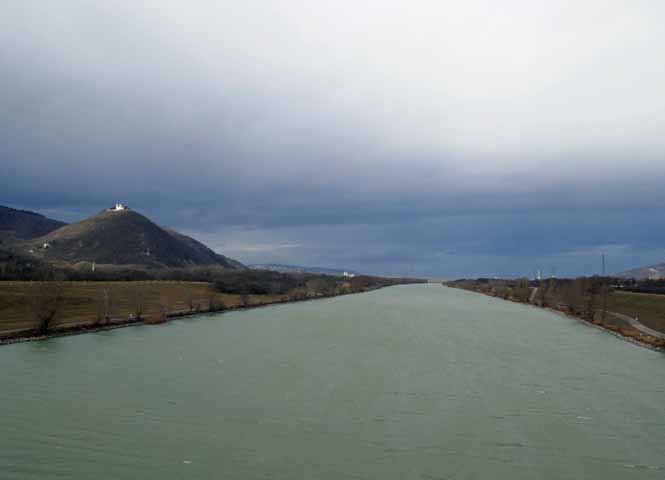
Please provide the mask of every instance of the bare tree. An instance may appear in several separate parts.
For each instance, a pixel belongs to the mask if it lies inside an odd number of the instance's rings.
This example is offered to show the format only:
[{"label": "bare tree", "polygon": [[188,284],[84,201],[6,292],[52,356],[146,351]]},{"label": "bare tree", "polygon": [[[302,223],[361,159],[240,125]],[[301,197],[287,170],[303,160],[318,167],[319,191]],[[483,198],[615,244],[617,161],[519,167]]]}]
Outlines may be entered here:
[{"label": "bare tree", "polygon": [[514,291],[514,294],[517,300],[524,303],[528,302],[531,295],[531,288],[527,279],[519,279],[517,286]]},{"label": "bare tree", "polygon": [[139,286],[136,287],[134,298],[134,320],[138,321],[142,320],[144,316],[144,307],[145,307],[143,291]]},{"label": "bare tree", "polygon": [[584,281],[585,287],[586,299],[585,306],[584,317],[590,321],[594,320],[597,307],[598,299],[598,289],[596,285],[594,279]]},{"label": "bare tree", "polygon": [[195,299],[194,290],[190,288],[186,291],[185,301],[187,305],[189,308],[189,312],[198,311],[200,307],[199,302]]},{"label": "bare tree", "polygon": [[62,285],[58,282],[54,280],[46,280],[32,284],[29,289],[28,298],[31,307],[33,318],[36,323],[37,330],[40,335],[45,335],[47,334],[60,307],[62,302]]},{"label": "bare tree", "polygon": [[572,314],[580,316],[584,316],[586,305],[586,286],[583,279],[576,279],[566,283],[562,293],[564,303],[567,304]]},{"label": "bare tree", "polygon": [[605,323],[605,321],[607,313],[607,298],[608,290],[607,279],[603,278],[601,281],[602,308],[601,319],[601,323]]},{"label": "bare tree", "polygon": [[113,302],[111,296],[110,290],[106,287],[103,291],[104,307],[104,319],[106,323],[110,322],[113,314]]},{"label": "bare tree", "polygon": [[161,295],[160,297],[159,304],[161,321],[165,322],[167,319],[169,311],[169,301],[167,296],[165,295]]},{"label": "bare tree", "polygon": [[211,312],[221,311],[225,309],[226,307],[223,301],[217,299],[214,294],[211,293],[208,298],[208,311]]},{"label": "bare tree", "polygon": [[306,300],[307,298],[307,292],[308,291],[299,289],[296,293],[295,295],[298,300]]},{"label": "bare tree", "polygon": [[537,293],[538,298],[538,302],[541,307],[546,307],[548,306],[547,301],[547,290],[549,285],[544,282],[541,279]]},{"label": "bare tree", "polygon": [[97,323],[100,324],[105,323],[109,323],[111,319],[112,315],[112,300],[109,288],[103,288],[99,295],[97,306]]},{"label": "bare tree", "polygon": [[250,300],[249,295],[245,294],[241,294],[239,298],[239,305],[242,307],[248,307],[250,304]]},{"label": "bare tree", "polygon": [[215,311],[217,307],[215,297],[212,295],[211,294],[208,298],[208,311],[211,312]]}]

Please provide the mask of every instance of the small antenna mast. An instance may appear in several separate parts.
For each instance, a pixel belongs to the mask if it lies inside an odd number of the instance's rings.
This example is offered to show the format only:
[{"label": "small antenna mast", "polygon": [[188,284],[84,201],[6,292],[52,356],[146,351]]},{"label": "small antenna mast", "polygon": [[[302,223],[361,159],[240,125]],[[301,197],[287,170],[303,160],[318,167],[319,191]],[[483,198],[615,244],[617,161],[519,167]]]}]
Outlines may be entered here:
[{"label": "small antenna mast", "polygon": [[602,289],[602,309],[601,322],[605,322],[607,307],[607,288],[605,276],[606,276],[606,257],[604,251],[602,254],[602,279],[601,283]]}]

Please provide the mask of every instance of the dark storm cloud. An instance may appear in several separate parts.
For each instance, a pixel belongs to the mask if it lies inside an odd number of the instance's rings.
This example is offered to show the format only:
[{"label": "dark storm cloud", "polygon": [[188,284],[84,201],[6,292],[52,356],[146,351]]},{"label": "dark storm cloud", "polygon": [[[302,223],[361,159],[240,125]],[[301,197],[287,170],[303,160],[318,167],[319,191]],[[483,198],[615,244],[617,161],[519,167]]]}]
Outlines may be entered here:
[{"label": "dark storm cloud", "polygon": [[165,224],[198,233],[222,251],[243,260],[330,264],[388,273],[454,274],[475,273],[521,274],[539,263],[558,263],[562,272],[585,273],[601,249],[613,251],[619,265],[658,260],[665,230],[657,219],[665,200],[665,110],[665,69],[657,54],[665,45],[662,23],[665,7],[653,2],[551,2],[539,6],[527,1],[489,2],[334,2],[214,1],[112,2],[10,0],[0,7],[0,173],[3,203],[36,209],[71,221],[120,200]]}]

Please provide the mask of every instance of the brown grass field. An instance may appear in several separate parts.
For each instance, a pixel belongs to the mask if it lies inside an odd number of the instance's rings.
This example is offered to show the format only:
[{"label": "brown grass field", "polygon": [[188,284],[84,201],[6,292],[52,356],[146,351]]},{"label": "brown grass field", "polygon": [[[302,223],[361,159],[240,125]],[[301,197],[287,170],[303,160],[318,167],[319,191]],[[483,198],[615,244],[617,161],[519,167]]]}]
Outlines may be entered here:
[{"label": "brown grass field", "polygon": [[607,307],[608,311],[613,311],[634,317],[638,315],[640,322],[657,331],[665,332],[665,295],[650,294],[616,291],[608,296]]},{"label": "brown grass field", "polygon": [[[148,320],[160,317],[163,309],[169,312],[186,312],[190,310],[189,303],[190,298],[203,311],[208,309],[209,302],[212,297],[218,304],[222,303],[226,308],[240,306],[241,299],[239,295],[217,293],[209,283],[166,281],[144,281],[120,282],[60,282],[61,299],[52,327],[57,328],[91,325],[97,321],[104,304],[104,290],[108,292],[111,305],[111,316],[114,322],[123,323],[135,314],[137,302],[143,303],[144,316]],[[0,336],[35,329],[37,324],[34,317],[30,299],[37,287],[37,282],[0,282]],[[260,305],[282,300],[283,296],[252,295],[247,298],[251,305]]]}]

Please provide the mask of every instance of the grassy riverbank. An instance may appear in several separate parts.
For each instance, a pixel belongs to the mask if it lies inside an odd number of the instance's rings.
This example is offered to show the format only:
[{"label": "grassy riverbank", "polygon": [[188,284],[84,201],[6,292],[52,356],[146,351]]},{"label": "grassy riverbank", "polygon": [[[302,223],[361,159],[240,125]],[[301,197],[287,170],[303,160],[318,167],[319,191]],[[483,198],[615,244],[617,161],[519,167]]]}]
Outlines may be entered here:
[{"label": "grassy riverbank", "polygon": [[665,295],[659,294],[636,293],[632,292],[615,291],[608,296],[607,309],[633,317],[638,317],[640,322],[649,327],[660,332],[665,332]]},{"label": "grassy riverbank", "polygon": [[[57,282],[61,298],[51,326],[55,329],[97,323],[108,323],[100,321],[107,315],[101,313],[106,294],[109,298],[110,308],[109,316],[112,321],[119,321],[135,316],[137,307],[141,308],[143,316],[148,319],[160,315],[165,301],[170,312],[189,310],[190,297],[194,302],[194,308],[207,309],[210,299],[229,307],[238,306],[240,295],[219,294],[210,284],[199,282],[175,282],[161,281],[121,282]],[[34,330],[36,326],[31,299],[37,286],[35,282],[0,282],[0,336],[12,333]],[[269,300],[266,296],[253,296],[252,301],[257,303]]]},{"label": "grassy riverbank", "polygon": [[[334,277],[308,278],[306,282],[296,282],[299,286],[283,291],[279,289],[273,293],[228,293],[236,289],[228,286],[205,282],[177,281],[54,282],[0,282],[0,340],[35,336],[40,334],[39,312],[44,309],[38,302],[45,302],[44,297],[54,306],[55,312],[48,326],[48,334],[58,334],[135,323],[161,323],[171,317],[214,311],[219,311],[363,292],[402,282],[378,277],[362,277],[347,280]],[[49,290],[47,294],[42,293],[45,288]]]},{"label": "grassy riverbank", "polygon": [[612,312],[625,315],[633,318],[638,317],[641,323],[659,332],[665,332],[665,295],[642,294],[609,289],[602,279],[592,278],[580,278],[575,280],[561,279],[550,279],[540,282],[531,282],[524,279],[514,280],[494,279],[460,280],[444,283],[450,287],[464,289],[515,302],[528,304],[560,312],[597,326],[647,346],[661,349],[665,349],[665,340],[641,332],[629,323]]}]

